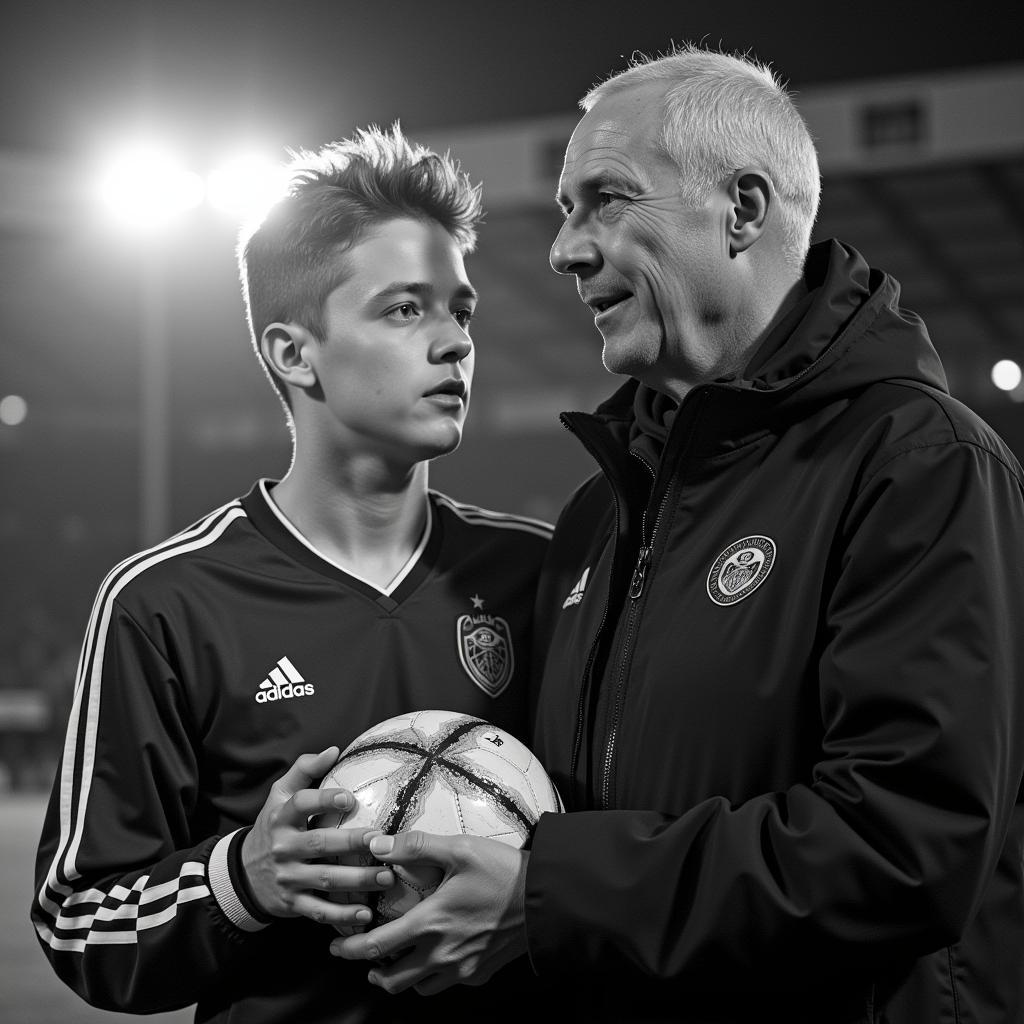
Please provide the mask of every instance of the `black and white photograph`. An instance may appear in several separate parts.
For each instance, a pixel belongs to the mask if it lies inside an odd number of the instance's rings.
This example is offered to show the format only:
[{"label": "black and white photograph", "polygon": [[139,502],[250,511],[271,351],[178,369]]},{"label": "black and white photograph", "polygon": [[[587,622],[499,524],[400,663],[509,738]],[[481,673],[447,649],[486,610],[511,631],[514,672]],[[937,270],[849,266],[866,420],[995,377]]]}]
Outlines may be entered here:
[{"label": "black and white photograph", "polygon": [[491,0],[14,0],[0,18],[0,861],[0,1017],[14,1024],[396,1024],[557,1021],[615,1024],[1024,1024],[1024,43],[1009,1],[844,4]]}]

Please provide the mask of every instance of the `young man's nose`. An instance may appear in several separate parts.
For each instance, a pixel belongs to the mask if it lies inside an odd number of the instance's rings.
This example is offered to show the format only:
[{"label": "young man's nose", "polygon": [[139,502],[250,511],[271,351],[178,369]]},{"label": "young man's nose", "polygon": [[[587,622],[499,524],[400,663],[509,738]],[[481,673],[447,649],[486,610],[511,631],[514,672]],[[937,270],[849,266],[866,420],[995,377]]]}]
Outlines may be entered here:
[{"label": "young man's nose", "polygon": [[471,338],[453,317],[439,328],[432,345],[432,355],[439,361],[459,362],[467,357],[474,347]]}]

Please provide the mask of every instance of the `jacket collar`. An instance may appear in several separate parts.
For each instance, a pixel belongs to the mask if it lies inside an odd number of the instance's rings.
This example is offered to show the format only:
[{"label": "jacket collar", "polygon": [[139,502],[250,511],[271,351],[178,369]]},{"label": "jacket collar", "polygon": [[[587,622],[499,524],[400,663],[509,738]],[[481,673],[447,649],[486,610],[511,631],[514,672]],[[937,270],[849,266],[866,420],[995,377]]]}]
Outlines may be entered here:
[{"label": "jacket collar", "polygon": [[[812,409],[885,379],[911,379],[946,391],[943,369],[920,318],[899,306],[900,284],[884,272],[871,269],[858,251],[834,239],[812,246],[805,265],[806,298],[797,304],[763,340],[740,375],[694,388],[684,399],[667,435],[674,436],[681,430],[692,431],[690,450],[697,456],[714,456],[741,447],[808,415]],[[564,413],[562,419],[571,430],[587,434],[585,442],[602,464],[621,459],[632,443],[643,451],[652,447],[636,440],[642,436],[659,440],[652,416],[644,417],[645,409],[666,419],[642,384],[630,378],[591,414]]]}]

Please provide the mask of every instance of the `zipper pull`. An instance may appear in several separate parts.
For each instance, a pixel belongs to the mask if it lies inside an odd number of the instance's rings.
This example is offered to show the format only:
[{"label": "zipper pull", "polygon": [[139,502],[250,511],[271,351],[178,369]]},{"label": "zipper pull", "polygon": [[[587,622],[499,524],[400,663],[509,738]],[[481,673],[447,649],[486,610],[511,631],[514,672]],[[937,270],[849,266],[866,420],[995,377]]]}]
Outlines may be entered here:
[{"label": "zipper pull", "polygon": [[647,570],[650,563],[652,551],[651,546],[641,546],[636,566],[632,575],[629,592],[629,597],[634,600],[638,599],[641,595],[645,584]]}]

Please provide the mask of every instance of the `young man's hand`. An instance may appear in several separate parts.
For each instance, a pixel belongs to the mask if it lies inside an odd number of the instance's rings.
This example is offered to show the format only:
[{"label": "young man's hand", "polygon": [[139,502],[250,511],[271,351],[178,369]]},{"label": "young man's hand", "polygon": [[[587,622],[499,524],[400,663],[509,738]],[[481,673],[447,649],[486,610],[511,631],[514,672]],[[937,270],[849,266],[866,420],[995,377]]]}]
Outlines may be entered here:
[{"label": "young man's hand", "polygon": [[393,994],[412,988],[425,996],[436,993],[456,984],[482,985],[500,968],[526,952],[524,897],[528,853],[494,840],[469,836],[441,836],[413,831],[394,836],[378,835],[369,839],[369,851],[378,859],[393,865],[431,864],[441,868],[445,875],[437,890],[393,922],[331,943],[331,953],[346,959],[378,961],[367,980]]},{"label": "young man's hand", "polygon": [[[340,751],[335,745],[319,754],[302,754],[285,774],[272,785],[268,798],[242,845],[242,862],[252,895],[266,914],[276,917],[304,916],[334,926],[344,934],[369,922],[372,917],[358,894],[385,889],[394,884],[394,873],[387,868],[340,865],[329,863],[335,857],[364,853],[372,830],[310,827],[310,819],[329,811],[345,813],[354,806],[354,796],[346,790],[310,788],[334,766]],[[337,894],[350,894],[352,902],[336,902]]]}]

